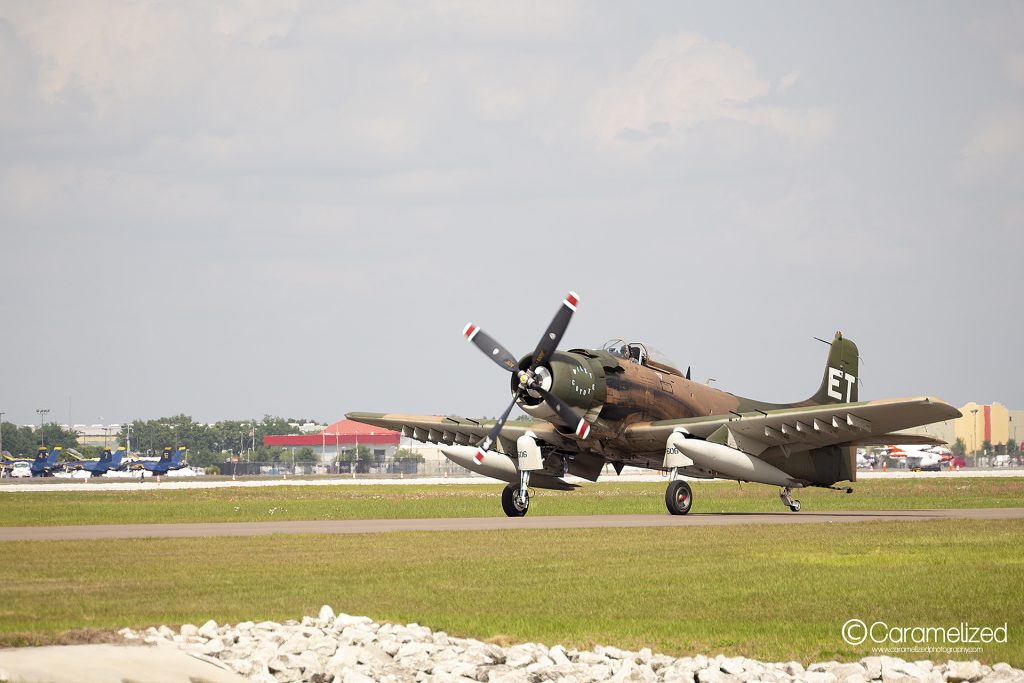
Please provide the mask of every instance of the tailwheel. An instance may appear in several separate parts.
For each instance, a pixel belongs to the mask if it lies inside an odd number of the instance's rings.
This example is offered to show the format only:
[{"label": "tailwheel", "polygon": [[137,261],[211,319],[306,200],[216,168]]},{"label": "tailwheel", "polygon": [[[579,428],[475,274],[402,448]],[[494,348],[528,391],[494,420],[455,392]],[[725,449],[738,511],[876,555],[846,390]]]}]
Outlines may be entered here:
[{"label": "tailwheel", "polygon": [[791,511],[795,512],[799,512],[801,508],[800,501],[793,498],[791,494],[791,490],[789,487],[785,487],[780,493],[779,495],[784,505],[790,508]]},{"label": "tailwheel", "polygon": [[668,511],[674,515],[684,515],[689,512],[692,504],[692,492],[688,483],[682,480],[676,480],[669,482],[665,498]]},{"label": "tailwheel", "polygon": [[502,496],[502,507],[506,515],[510,517],[521,517],[527,515],[529,504],[529,491],[525,489],[520,497],[520,486],[513,484],[509,484],[503,489]]}]

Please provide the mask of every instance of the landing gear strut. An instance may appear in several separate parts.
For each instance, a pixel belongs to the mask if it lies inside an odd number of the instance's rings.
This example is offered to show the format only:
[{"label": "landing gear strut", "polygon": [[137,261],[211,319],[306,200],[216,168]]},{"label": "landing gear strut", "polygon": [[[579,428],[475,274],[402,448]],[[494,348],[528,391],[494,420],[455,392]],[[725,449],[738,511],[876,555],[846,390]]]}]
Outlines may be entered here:
[{"label": "landing gear strut", "polygon": [[784,487],[779,494],[781,501],[794,512],[799,512],[801,508],[800,501],[793,498],[791,494],[791,489],[788,487]]},{"label": "landing gear strut", "polygon": [[503,489],[502,496],[502,506],[506,515],[510,517],[521,517],[527,515],[529,504],[529,492],[528,488],[529,478],[529,471],[520,471],[520,481],[519,485],[509,484]]},{"label": "landing gear strut", "polygon": [[686,515],[690,510],[693,498],[692,492],[687,482],[682,480],[674,480],[669,482],[665,496],[666,506],[669,512],[674,515]]}]

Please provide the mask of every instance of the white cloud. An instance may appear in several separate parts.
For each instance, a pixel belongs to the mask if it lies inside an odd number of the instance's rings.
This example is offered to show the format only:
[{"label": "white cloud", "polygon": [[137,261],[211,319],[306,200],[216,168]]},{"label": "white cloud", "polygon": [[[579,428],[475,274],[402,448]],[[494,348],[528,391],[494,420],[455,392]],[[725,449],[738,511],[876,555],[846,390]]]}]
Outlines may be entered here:
[{"label": "white cloud", "polygon": [[965,147],[965,156],[974,159],[994,159],[1021,156],[1024,152],[1024,107],[1015,109],[1007,109],[987,114],[982,119],[974,135]]},{"label": "white cloud", "polygon": [[994,187],[1006,186],[1024,188],[1024,108],[1006,108],[989,112],[981,117],[975,127],[975,132],[964,147],[962,158],[956,169],[958,175],[962,180]]},{"label": "white cloud", "polygon": [[1012,82],[1019,86],[1024,86],[1024,52],[1020,51],[1013,51],[1008,54],[1005,61],[1005,66],[1007,75]]},{"label": "white cloud", "polygon": [[[685,144],[699,132],[704,136],[706,127],[722,124],[740,124],[772,133],[793,141],[814,143],[829,136],[833,128],[833,115],[828,110],[817,108],[805,109],[774,106],[762,102],[771,92],[770,83],[759,76],[753,59],[740,49],[690,32],[682,32],[659,40],[641,56],[629,71],[614,78],[594,96],[589,106],[587,128],[605,146],[646,151],[661,146]],[[783,79],[784,88],[795,82],[797,76],[794,72]]]}]

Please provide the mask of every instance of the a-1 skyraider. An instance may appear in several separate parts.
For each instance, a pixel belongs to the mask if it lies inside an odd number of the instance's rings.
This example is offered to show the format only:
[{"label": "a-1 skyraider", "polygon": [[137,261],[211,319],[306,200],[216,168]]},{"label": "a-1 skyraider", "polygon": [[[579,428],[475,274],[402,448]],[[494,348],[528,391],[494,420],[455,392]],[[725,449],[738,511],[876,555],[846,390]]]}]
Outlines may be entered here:
[{"label": "a-1 skyraider", "polygon": [[[892,432],[961,416],[956,408],[932,396],[859,402],[858,397],[858,353],[856,345],[837,332],[832,342],[820,388],[809,399],[796,403],[776,404],[747,399],[695,382],[660,354],[640,343],[609,342],[599,349],[556,350],[580,299],[575,293],[568,294],[533,353],[518,359],[472,322],[464,330],[465,337],[511,375],[512,400],[498,420],[479,421],[468,418],[355,412],[347,414],[348,419],[396,430],[419,441],[445,444],[444,455],[465,468],[509,483],[502,495],[502,507],[508,516],[525,516],[529,506],[529,487],[567,489],[576,487],[562,478],[569,474],[595,482],[608,462],[619,472],[627,465],[670,472],[665,502],[671,514],[687,514],[693,502],[691,487],[679,477],[725,479],[781,486],[780,499],[796,513],[801,503],[792,497],[792,489],[813,486],[845,490],[836,483],[856,480],[856,446],[940,443],[933,439]],[[506,422],[511,410],[516,405],[542,422]]]}]

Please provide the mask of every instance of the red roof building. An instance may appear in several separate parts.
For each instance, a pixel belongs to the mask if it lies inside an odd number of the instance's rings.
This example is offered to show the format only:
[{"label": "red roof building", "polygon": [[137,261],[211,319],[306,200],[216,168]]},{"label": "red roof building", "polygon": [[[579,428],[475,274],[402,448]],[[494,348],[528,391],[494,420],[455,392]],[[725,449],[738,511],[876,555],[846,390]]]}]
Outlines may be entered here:
[{"label": "red roof building", "polygon": [[322,449],[331,448],[353,447],[359,445],[384,447],[391,446],[398,447],[401,433],[349,420],[341,420],[328,426],[321,433],[292,435],[268,435],[263,438],[264,446],[287,447],[318,447]]}]

